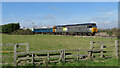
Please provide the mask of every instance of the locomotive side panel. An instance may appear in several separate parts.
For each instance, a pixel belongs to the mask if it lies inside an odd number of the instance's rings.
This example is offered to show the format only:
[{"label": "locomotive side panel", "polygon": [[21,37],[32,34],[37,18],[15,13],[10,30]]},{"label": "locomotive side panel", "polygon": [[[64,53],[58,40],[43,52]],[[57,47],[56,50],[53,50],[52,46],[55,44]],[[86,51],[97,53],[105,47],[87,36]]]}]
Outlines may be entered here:
[{"label": "locomotive side panel", "polygon": [[86,25],[80,25],[78,26],[70,26],[62,27],[58,27],[56,28],[56,32],[89,32],[89,27],[88,29]]}]

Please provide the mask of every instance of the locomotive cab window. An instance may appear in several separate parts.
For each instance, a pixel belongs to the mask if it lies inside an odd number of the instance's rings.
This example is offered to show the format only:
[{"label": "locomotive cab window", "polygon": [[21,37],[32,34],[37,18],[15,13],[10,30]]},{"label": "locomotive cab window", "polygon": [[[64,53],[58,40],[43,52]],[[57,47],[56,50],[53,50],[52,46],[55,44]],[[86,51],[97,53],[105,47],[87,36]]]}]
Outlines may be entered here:
[{"label": "locomotive cab window", "polygon": [[87,26],[88,28],[92,28],[92,26]]}]

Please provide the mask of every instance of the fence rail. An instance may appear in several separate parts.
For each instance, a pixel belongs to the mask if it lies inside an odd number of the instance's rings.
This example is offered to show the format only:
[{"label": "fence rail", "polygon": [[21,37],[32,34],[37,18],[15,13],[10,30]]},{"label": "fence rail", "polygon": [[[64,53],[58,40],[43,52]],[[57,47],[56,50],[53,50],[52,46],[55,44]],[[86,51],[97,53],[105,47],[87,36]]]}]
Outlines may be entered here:
[{"label": "fence rail", "polygon": [[[12,45],[12,46],[16,44],[17,43],[10,43],[6,44],[0,44],[0,46],[7,46]],[[18,45],[26,45],[28,43],[18,43]]]}]

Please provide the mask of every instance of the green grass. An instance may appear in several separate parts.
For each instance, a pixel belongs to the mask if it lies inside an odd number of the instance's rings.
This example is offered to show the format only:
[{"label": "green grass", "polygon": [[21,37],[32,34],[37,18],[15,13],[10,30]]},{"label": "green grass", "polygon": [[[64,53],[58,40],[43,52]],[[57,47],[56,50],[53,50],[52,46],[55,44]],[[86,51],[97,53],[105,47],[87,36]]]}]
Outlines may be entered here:
[{"label": "green grass", "polygon": [[2,38],[2,43],[24,43],[28,42],[29,44],[29,50],[32,51],[36,51],[40,50],[38,51],[45,50],[52,50],[67,49],[89,49],[89,45],[90,41],[114,41],[115,39],[100,38],[92,38],[80,37],[66,36],[60,36],[46,35],[25,35],[19,36],[21,35],[17,36],[19,35],[3,35]]},{"label": "green grass", "polygon": [[[2,43],[24,43],[28,42],[29,44],[29,50],[32,51],[39,51],[54,50],[69,49],[89,49],[90,47],[90,41],[114,41],[117,39],[103,38],[99,38],[87,37],[83,37],[67,36],[62,36],[46,35],[2,35]],[[78,65],[82,66],[86,65],[84,66],[89,66],[93,65],[94,66],[105,65],[109,66],[110,65],[117,65],[116,59],[117,61],[117,59],[112,58],[110,59],[104,59],[107,61],[103,62],[89,61],[77,61],[64,63],[50,64],[53,65],[58,65],[56,66],[62,65],[66,65],[64,66],[70,65],[74,66],[74,65],[78,66]],[[3,50],[8,50],[12,51],[13,49],[13,47],[9,47],[10,46],[6,47],[3,47]],[[3,61],[12,62],[12,60],[5,58],[7,59],[3,59]],[[114,45],[114,43],[110,43],[108,44],[103,44],[109,46],[111,45]],[[114,51],[114,48],[110,49],[110,48],[106,50],[111,50],[113,49]],[[94,44],[94,46],[98,45],[100,44]],[[111,54],[112,53],[108,54],[111,55]],[[7,54],[2,54],[5,55]],[[113,54],[115,54],[114,52]]]},{"label": "green grass", "polygon": [[118,66],[118,60],[114,58],[110,58],[105,60],[103,59],[99,60],[95,60],[91,61],[92,60],[86,60],[88,61],[84,60],[76,61],[76,60],[72,62],[63,63],[65,62],[59,63],[52,63],[47,65],[52,66],[64,66],[62,65],[67,66]]}]

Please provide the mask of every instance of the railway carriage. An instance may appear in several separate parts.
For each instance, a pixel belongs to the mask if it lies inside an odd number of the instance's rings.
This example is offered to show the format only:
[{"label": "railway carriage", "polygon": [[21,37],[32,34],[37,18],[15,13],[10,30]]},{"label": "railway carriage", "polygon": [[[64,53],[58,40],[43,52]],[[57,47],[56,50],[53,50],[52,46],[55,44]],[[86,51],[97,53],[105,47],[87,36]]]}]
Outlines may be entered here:
[{"label": "railway carriage", "polygon": [[95,34],[97,31],[97,27],[95,23],[87,23],[83,24],[77,24],[65,25],[61,25],[55,26],[52,28],[44,28],[34,29],[33,32],[35,33],[39,33],[37,32],[41,33],[46,34],[50,33],[48,34],[62,35],[95,35]]},{"label": "railway carriage", "polygon": [[53,33],[53,28],[33,28],[33,32],[36,34],[49,34]]}]

